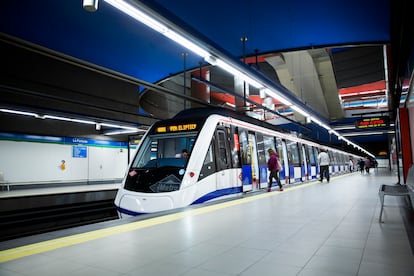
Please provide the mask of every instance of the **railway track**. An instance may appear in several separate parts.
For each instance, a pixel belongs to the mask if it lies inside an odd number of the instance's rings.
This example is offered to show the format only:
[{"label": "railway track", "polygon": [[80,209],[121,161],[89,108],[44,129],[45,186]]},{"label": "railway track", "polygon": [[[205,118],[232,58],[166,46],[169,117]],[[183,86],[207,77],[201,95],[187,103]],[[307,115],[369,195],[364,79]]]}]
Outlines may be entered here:
[{"label": "railway track", "polygon": [[16,210],[0,211],[0,241],[3,241],[37,234],[46,233],[51,231],[63,229],[105,221],[117,219],[118,215],[112,199],[107,199],[98,201],[82,202],[52,206],[48,206]]}]

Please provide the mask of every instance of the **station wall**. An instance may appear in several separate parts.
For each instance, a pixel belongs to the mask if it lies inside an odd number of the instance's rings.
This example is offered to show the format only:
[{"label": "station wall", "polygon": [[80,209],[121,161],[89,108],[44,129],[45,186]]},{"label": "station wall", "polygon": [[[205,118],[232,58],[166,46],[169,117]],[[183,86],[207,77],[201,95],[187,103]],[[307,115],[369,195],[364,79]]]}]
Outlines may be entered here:
[{"label": "station wall", "polygon": [[12,184],[61,183],[69,183],[78,182],[86,184],[93,182],[99,182],[103,183],[108,182],[120,182],[124,176],[128,166],[128,147],[127,143],[116,143],[104,141],[92,141],[85,139],[69,138],[37,137],[35,141],[29,141],[28,136],[16,135],[13,140],[0,140],[0,171],[3,175],[3,181]]}]

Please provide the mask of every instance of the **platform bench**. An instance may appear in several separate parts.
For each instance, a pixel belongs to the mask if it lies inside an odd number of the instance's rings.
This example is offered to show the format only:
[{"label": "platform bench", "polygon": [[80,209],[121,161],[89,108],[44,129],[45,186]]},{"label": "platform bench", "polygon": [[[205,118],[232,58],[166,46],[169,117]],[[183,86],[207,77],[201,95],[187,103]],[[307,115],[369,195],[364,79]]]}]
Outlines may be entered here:
[{"label": "platform bench", "polygon": [[414,166],[412,165],[409,170],[408,176],[407,177],[407,181],[406,185],[397,184],[393,185],[389,185],[383,184],[380,186],[379,193],[380,200],[381,204],[381,208],[379,218],[379,222],[381,223],[383,222],[382,217],[384,206],[384,198],[386,195],[389,196],[401,196],[408,197],[411,202],[412,207],[414,208]]}]

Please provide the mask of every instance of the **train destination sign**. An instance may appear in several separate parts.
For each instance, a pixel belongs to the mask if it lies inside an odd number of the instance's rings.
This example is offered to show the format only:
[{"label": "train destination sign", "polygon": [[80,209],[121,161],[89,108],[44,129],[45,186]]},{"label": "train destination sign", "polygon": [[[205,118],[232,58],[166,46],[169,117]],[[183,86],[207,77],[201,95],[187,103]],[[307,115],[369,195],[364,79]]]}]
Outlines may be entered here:
[{"label": "train destination sign", "polygon": [[377,128],[383,127],[387,127],[390,125],[389,122],[389,117],[381,116],[377,117],[374,117],[357,119],[355,122],[355,124],[356,128],[360,129]]},{"label": "train destination sign", "polygon": [[191,131],[196,130],[197,126],[197,124],[195,123],[190,123],[188,124],[181,124],[164,126],[160,126],[155,129],[156,133],[179,132],[188,131]]}]

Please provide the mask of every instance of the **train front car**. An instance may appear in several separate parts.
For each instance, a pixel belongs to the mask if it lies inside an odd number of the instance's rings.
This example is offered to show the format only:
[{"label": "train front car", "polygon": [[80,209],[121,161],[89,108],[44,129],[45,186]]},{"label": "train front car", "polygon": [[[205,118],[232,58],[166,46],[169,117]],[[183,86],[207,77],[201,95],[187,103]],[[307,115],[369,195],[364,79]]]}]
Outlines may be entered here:
[{"label": "train front car", "polygon": [[153,125],[141,142],[134,159],[130,166],[125,178],[122,186],[118,191],[115,201],[120,217],[125,217],[182,207],[188,205],[193,199],[189,196],[184,195],[179,191],[184,182],[189,186],[195,181],[194,172],[188,172],[187,166],[190,162],[193,147],[202,125],[202,121],[183,121],[165,120],[157,123]]}]

